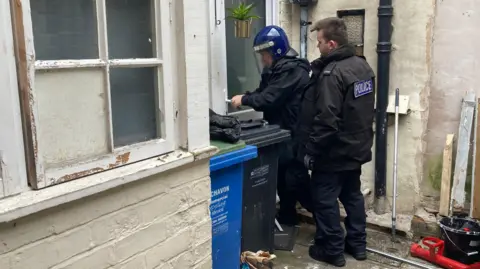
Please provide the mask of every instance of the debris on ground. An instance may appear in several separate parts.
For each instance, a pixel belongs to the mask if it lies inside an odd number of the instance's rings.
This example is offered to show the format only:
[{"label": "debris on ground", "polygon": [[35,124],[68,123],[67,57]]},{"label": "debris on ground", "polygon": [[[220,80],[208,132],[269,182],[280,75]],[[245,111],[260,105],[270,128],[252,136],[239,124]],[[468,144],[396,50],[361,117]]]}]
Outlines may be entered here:
[{"label": "debris on ground", "polygon": [[273,260],[277,257],[273,254],[268,253],[270,252],[260,251],[256,252],[246,251],[241,253],[241,269],[269,269],[273,268]]}]

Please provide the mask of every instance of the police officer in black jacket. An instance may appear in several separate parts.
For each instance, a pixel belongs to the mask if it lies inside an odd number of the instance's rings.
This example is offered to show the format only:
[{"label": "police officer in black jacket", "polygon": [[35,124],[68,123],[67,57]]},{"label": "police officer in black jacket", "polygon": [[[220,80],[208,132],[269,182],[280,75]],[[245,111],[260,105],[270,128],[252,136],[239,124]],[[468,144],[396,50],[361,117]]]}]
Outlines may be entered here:
[{"label": "police officer in black jacket", "polygon": [[[311,63],[313,74],[304,96],[299,122],[297,140],[299,144],[297,158],[304,161],[305,166],[312,171],[311,185],[312,191],[312,204],[316,226],[315,244],[310,247],[309,254],[314,259],[332,264],[339,267],[345,267],[344,250],[358,260],[366,260],[366,216],[360,178],[362,165],[372,160],[374,104],[375,98],[375,74],[364,58],[355,56],[355,48],[349,44],[345,23],[340,18],[327,18],[315,23],[312,31],[317,31],[318,48],[321,54],[320,58]],[[345,221],[347,235],[344,240],[344,232],[340,225],[338,198],[344,206],[347,214]]]},{"label": "police officer in black jacket", "polygon": [[[299,58],[297,53],[290,47],[288,39],[283,29],[277,26],[266,26],[255,36],[253,47],[260,63],[264,68],[260,85],[255,91],[232,97],[232,105],[236,107],[243,105],[251,107],[257,111],[262,111],[266,120],[271,124],[278,124],[282,128],[291,131],[293,138],[296,134],[296,125],[304,90],[309,81],[310,64],[307,60]],[[310,196],[304,194],[309,187],[309,179],[308,170],[303,166],[303,161],[299,162],[295,157],[292,147],[292,143],[287,143],[279,156],[278,182],[278,192],[280,199],[280,209],[277,219],[281,224],[290,225],[297,225],[296,203],[297,199],[305,208],[310,209]]]}]

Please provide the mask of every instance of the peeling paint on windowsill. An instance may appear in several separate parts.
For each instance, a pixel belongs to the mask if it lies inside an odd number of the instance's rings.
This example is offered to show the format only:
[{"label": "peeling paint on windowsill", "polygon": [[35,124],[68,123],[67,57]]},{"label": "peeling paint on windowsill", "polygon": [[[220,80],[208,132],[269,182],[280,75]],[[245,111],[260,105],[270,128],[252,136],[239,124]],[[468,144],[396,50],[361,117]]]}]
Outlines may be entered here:
[{"label": "peeling paint on windowsill", "polygon": [[[84,177],[80,180],[75,180],[40,190],[33,190],[27,191],[18,195],[0,200],[0,223],[7,222],[73,201],[106,191],[113,188],[129,183],[141,180],[154,175],[195,162],[194,154],[184,151],[178,150],[173,152],[166,157],[161,159],[157,157],[125,166]],[[211,147],[207,147],[206,152],[210,152]]]}]

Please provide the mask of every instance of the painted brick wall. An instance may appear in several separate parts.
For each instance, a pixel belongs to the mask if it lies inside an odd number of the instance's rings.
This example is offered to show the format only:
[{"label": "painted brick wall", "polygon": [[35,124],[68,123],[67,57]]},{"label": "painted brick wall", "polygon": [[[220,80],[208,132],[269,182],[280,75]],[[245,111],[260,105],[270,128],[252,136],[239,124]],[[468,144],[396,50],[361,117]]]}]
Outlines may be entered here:
[{"label": "painted brick wall", "polygon": [[300,51],[300,9],[298,5],[291,4],[289,0],[278,0],[279,4],[278,16],[279,26],[283,28],[287,34],[292,47],[298,52]]},{"label": "painted brick wall", "polygon": [[287,34],[290,41],[292,40],[292,14],[293,16],[292,10],[292,6],[289,2],[288,0],[278,0],[279,6],[279,17],[278,22],[279,20],[279,26],[283,28]]},{"label": "painted brick wall", "polygon": [[58,269],[62,268],[75,269],[101,269],[105,268],[120,269],[164,269],[211,268],[211,223],[209,215],[210,183],[208,161],[203,161],[158,175],[130,184],[44,212],[32,215],[14,222],[0,225],[0,269]]}]

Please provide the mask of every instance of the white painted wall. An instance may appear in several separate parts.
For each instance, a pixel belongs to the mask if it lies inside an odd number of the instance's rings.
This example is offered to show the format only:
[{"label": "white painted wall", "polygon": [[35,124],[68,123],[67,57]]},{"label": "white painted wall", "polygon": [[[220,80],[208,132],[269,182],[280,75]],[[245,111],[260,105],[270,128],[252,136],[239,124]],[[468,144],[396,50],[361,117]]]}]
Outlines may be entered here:
[{"label": "white painted wall", "polygon": [[[447,134],[451,133],[458,134],[462,99],[467,91],[472,90],[480,98],[480,63],[480,52],[478,45],[480,34],[478,27],[480,20],[480,2],[475,0],[464,0],[460,1],[437,1],[436,10],[433,47],[433,60],[431,86],[431,93],[429,97],[430,106],[427,138],[428,146],[426,167],[429,174],[429,180],[425,182],[423,189],[425,194],[431,197],[434,202],[432,207],[437,206],[439,195],[438,187],[441,181],[441,161]],[[467,173],[467,187],[469,187],[471,169]]]}]

